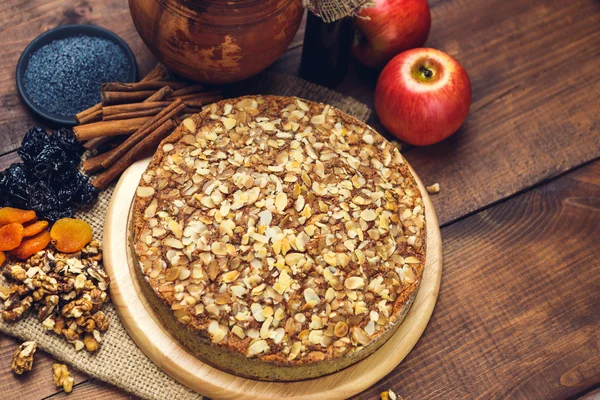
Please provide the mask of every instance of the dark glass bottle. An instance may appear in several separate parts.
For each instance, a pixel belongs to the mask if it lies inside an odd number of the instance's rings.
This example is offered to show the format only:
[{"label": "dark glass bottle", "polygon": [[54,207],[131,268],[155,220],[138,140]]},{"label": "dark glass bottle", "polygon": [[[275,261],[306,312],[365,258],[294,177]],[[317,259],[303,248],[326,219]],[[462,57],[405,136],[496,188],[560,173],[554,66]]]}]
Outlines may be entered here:
[{"label": "dark glass bottle", "polygon": [[352,42],[354,33],[352,19],[347,17],[331,23],[325,22],[319,17],[308,11],[300,70],[300,75],[304,78],[318,84],[332,88],[340,84],[346,76],[350,59]]}]

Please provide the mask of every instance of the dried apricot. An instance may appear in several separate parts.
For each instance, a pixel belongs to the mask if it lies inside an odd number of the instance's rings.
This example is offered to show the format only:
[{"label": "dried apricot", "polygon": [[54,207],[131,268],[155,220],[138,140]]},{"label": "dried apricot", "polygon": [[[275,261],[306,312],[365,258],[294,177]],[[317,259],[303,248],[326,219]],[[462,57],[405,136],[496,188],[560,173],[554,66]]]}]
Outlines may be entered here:
[{"label": "dried apricot", "polygon": [[62,218],[55,222],[50,232],[51,237],[54,241],[54,245],[57,250],[64,253],[72,253],[80,250],[92,240],[92,227],[86,222],[78,219],[68,218]]},{"label": "dried apricot", "polygon": [[4,252],[0,251],[0,265],[1,267],[6,259],[6,256]]},{"label": "dried apricot", "polygon": [[51,240],[50,234],[47,229],[34,236],[24,239],[19,246],[15,249],[10,252],[18,258],[24,260],[35,254],[40,251],[45,249],[47,247]]},{"label": "dried apricot", "polygon": [[48,221],[36,221],[31,223],[24,226],[23,235],[24,237],[28,237],[33,236],[39,233],[45,229],[46,229],[48,225]]},{"label": "dried apricot", "polygon": [[23,226],[19,223],[12,223],[0,227],[0,251],[5,251],[12,250],[16,248],[20,245],[23,238]]},{"label": "dried apricot", "polygon": [[36,215],[35,211],[31,210],[25,210],[9,207],[4,207],[0,209],[0,226],[5,225],[12,223],[18,223],[22,224],[35,219]]}]

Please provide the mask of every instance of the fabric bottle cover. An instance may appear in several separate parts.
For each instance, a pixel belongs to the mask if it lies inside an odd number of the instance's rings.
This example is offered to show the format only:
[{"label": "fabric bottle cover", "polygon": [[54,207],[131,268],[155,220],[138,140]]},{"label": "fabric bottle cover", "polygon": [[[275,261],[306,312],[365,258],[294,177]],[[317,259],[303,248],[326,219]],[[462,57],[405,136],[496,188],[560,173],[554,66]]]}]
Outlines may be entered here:
[{"label": "fabric bottle cover", "polygon": [[362,9],[376,6],[375,5],[375,0],[303,0],[303,6],[316,15],[322,18],[326,22],[332,22],[345,17],[351,17],[357,15]]}]

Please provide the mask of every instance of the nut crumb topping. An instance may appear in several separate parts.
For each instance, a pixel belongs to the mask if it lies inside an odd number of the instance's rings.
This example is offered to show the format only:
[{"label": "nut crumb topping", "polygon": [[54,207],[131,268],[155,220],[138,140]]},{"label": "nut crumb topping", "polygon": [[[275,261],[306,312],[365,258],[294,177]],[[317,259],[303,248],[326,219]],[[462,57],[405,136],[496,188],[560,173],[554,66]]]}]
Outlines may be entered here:
[{"label": "nut crumb topping", "polygon": [[417,289],[425,260],[425,221],[424,208],[418,187],[398,150],[375,131],[329,106],[286,97],[286,105],[267,96],[235,99],[213,104],[201,114],[184,121],[178,132],[165,142],[142,177],[137,192],[134,220],[136,253],[143,273],[157,295],[169,304],[179,322],[208,333],[213,343],[256,357],[288,362],[310,362],[334,358],[360,349],[392,327],[411,293]]}]

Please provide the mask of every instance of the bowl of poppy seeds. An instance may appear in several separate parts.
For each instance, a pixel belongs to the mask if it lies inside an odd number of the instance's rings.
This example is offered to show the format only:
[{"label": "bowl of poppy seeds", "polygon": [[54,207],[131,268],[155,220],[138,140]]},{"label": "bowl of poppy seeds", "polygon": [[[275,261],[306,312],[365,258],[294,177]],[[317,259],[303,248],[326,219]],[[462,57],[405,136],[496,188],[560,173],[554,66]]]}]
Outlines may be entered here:
[{"label": "bowl of poppy seeds", "polygon": [[45,32],[32,41],[23,52],[17,64],[16,77],[18,90],[23,100],[32,111],[50,121],[58,124],[72,126],[76,124],[74,115],[100,102],[100,86],[106,82],[135,82],[137,73],[135,58],[131,50],[121,38],[109,30],[93,25],[66,25]]}]

